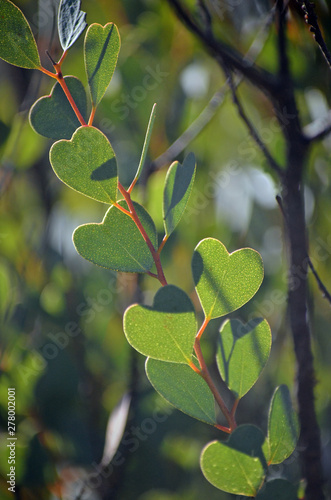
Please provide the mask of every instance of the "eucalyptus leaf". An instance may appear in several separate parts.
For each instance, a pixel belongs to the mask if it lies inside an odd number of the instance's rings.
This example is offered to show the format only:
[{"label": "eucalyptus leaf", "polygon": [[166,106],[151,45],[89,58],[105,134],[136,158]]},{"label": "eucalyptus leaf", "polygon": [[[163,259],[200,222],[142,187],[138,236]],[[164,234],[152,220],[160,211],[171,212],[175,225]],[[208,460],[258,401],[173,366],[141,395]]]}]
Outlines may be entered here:
[{"label": "eucalyptus leaf", "polygon": [[82,33],[87,25],[85,21],[86,13],[80,10],[81,4],[81,0],[61,0],[58,12],[58,29],[60,41],[63,51],[67,51],[72,46]]},{"label": "eucalyptus leaf", "polygon": [[[136,225],[130,217],[112,205],[107,212],[102,223],[92,223],[79,226],[74,232],[73,237],[73,241],[77,251],[82,257],[102,267],[117,271],[139,273],[144,273],[150,270],[153,264],[153,258],[147,245]],[[154,223],[149,215],[142,206],[134,202],[134,206],[137,214],[142,224],[155,249],[157,245],[157,235]],[[123,208],[128,209],[125,201],[122,200],[118,202]]]},{"label": "eucalyptus leaf", "polygon": [[[57,140],[62,139],[70,139],[75,131],[80,127],[80,123],[67,98],[62,89],[61,85],[57,82],[54,86],[49,96],[39,98],[31,108],[29,117],[31,125],[36,132],[45,137]],[[77,77],[68,76],[64,78],[68,88],[75,102],[85,121],[87,120],[87,102],[85,89],[81,81]]]},{"label": "eucalyptus leaf", "polygon": [[116,67],[120,46],[120,37],[117,26],[112,23],[108,23],[104,27],[95,23],[90,26],[86,33],[84,47],[85,65],[93,106],[96,107],[99,103],[104,95],[107,88],[110,82]]},{"label": "eucalyptus leaf", "polygon": [[61,181],[73,189],[91,198],[104,203],[110,204],[116,202],[118,181],[117,174],[117,164],[115,154],[106,136],[99,130],[93,127],[88,127],[84,126],[77,129],[71,140],[62,140],[54,143],[50,151],[50,161],[54,171]]},{"label": "eucalyptus leaf", "polygon": [[147,376],[156,391],[170,403],[183,412],[197,419],[212,425],[216,425],[215,408],[215,403],[214,398],[208,386],[201,376],[190,367],[186,365],[161,361],[154,359],[148,358],[145,367]]},{"label": "eucalyptus leaf", "polygon": [[169,168],[165,182],[163,205],[163,216],[166,235],[169,236],[174,230],[180,221],[184,212],[190,196],[193,187],[196,169],[196,162],[194,154],[190,153],[181,165],[177,160]]},{"label": "eucalyptus leaf", "polygon": [[245,325],[240,321],[235,319],[231,320],[226,320],[221,327],[217,353],[217,364],[221,375],[228,388],[233,392],[237,398],[243,397],[255,383],[263,369],[268,359],[270,354],[272,338],[270,328],[267,321],[260,318],[256,318]]},{"label": "eucalyptus leaf", "polygon": [[39,55],[36,43],[30,27],[24,15],[18,7],[8,0],[0,0],[0,58],[13,65],[29,69],[35,69],[41,66]]},{"label": "eucalyptus leaf", "polygon": [[202,471],[207,480],[214,486],[223,491],[237,495],[243,495],[255,497],[264,480],[266,473],[266,464],[262,449],[264,438],[263,434],[260,429],[252,425],[243,425],[236,428],[230,436],[228,440],[224,442],[215,441],[210,443],[203,449],[200,462]]},{"label": "eucalyptus leaf", "polygon": [[282,462],[292,454],[296,446],[299,435],[299,425],[297,416],[293,409],[289,390],[286,385],[280,385],[275,391],[272,398],[269,411],[268,426],[268,435],[264,447],[264,452],[267,458],[268,464],[278,464]]},{"label": "eucalyptus leaf", "polygon": [[171,362],[189,364],[191,360],[197,327],[195,312],[192,302],[185,292],[173,285],[167,285],[158,290],[154,298],[153,306],[137,305],[130,306],[125,312],[124,317],[124,331],[129,343],[139,352],[154,359]]},{"label": "eucalyptus leaf", "polygon": [[149,145],[153,127],[156,115],[156,104],[154,104],[151,112],[149,121],[146,133],[142,152],[140,160],[137,171],[135,177],[133,181],[134,183],[137,182],[141,174],[147,155]]},{"label": "eucalyptus leaf", "polygon": [[259,288],[262,282],[264,273],[262,259],[259,253],[252,249],[248,248],[241,249],[229,254],[224,245],[219,241],[213,238],[208,238],[201,241],[197,246],[194,252],[192,263],[193,276],[195,285],[205,316],[211,319],[223,316],[239,308],[248,302],[255,294]]}]

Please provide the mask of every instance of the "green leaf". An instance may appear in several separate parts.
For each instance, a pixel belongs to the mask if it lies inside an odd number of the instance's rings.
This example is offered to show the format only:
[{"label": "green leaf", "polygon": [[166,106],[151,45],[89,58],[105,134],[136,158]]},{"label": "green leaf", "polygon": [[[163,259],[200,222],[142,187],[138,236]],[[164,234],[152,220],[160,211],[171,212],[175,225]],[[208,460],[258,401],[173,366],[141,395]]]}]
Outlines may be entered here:
[{"label": "green leaf", "polygon": [[234,392],[237,398],[243,397],[255,383],[268,360],[271,348],[272,338],[270,328],[267,321],[260,318],[256,318],[245,325],[239,320],[226,320],[221,327],[217,355],[217,364],[221,375],[230,390]]},{"label": "green leaf", "polygon": [[137,182],[141,174],[146,158],[150,141],[151,136],[154,122],[155,121],[156,113],[156,102],[153,106],[150,117],[145,137],[145,139],[141,156],[138,168],[135,177],[133,181],[135,183]]},{"label": "green leaf", "polygon": [[110,204],[116,201],[117,191],[117,164],[115,154],[108,140],[104,134],[96,128],[83,126],[77,129],[71,140],[62,140],[54,143],[50,151],[50,161],[54,171],[59,178],[63,182],[73,189],[89,197],[101,202]]},{"label": "green leaf", "polygon": [[41,66],[39,55],[36,43],[30,27],[24,15],[18,7],[8,0],[0,0],[0,57],[10,64],[29,69],[35,69]]},{"label": "green leaf", "polygon": [[282,462],[291,455],[295,448],[299,437],[299,425],[297,416],[293,409],[289,390],[287,386],[281,384],[275,391],[272,398],[269,411],[268,428],[268,436],[264,448],[264,452],[267,458],[268,464],[278,464]]},{"label": "green leaf", "polygon": [[63,51],[67,51],[76,41],[84,30],[87,25],[85,21],[86,13],[80,10],[81,4],[81,0],[61,0],[58,13],[58,29],[60,41]]},{"label": "green leaf", "polygon": [[163,216],[166,235],[169,236],[174,230],[178,224],[184,212],[191,193],[194,181],[196,169],[196,161],[193,153],[190,153],[185,159],[182,165],[177,161],[171,165],[168,171],[165,183],[163,205]]},{"label": "green leaf", "polygon": [[211,484],[220,490],[237,495],[255,496],[263,482],[266,472],[266,465],[261,446],[264,440],[264,437],[260,429],[252,425],[242,425],[235,429],[227,441],[223,442],[214,441],[206,446],[203,450],[201,456],[201,468],[204,475]]},{"label": "green leaf", "polygon": [[184,291],[172,285],[168,285],[159,289],[154,298],[153,306],[134,305],[128,308],[124,315],[124,331],[128,341],[137,351],[149,357],[163,361],[188,364],[191,361],[197,326],[194,307],[191,301]]},{"label": "green leaf", "polygon": [[295,485],[284,479],[275,479],[266,482],[256,496],[256,500],[297,500],[297,488]]},{"label": "green leaf", "polygon": [[262,259],[259,253],[249,248],[240,249],[230,254],[221,242],[212,238],[208,238],[201,241],[195,249],[192,262],[192,266],[193,276],[196,288],[205,316],[211,319],[223,316],[239,308],[249,301],[255,294],[261,285],[263,278],[263,264]]},{"label": "green leaf", "polygon": [[167,401],[183,412],[197,419],[212,425],[216,424],[215,413],[215,403],[214,398],[208,386],[201,376],[193,370],[187,365],[161,361],[154,359],[148,358],[146,362],[146,373],[148,378],[155,390],[161,394]]},{"label": "green leaf", "polygon": [[[30,123],[34,130],[42,136],[57,140],[62,139],[70,139],[75,131],[80,125],[79,121],[60,85],[58,81],[54,86],[49,96],[42,97],[35,102],[30,111]],[[77,77],[65,77],[65,82],[85,121],[87,120],[87,104],[86,93],[83,85]]]},{"label": "green leaf", "polygon": [[110,82],[116,67],[120,46],[120,36],[117,27],[112,23],[107,23],[104,27],[99,24],[92,24],[88,29],[85,38],[84,52],[85,54],[85,65],[93,106],[96,107],[101,100]]},{"label": "green leaf", "polygon": [[[147,245],[137,227],[130,217],[113,206],[108,209],[103,221],[99,224],[93,223],[80,226],[74,231],[73,237],[73,241],[77,251],[82,257],[102,267],[113,270],[125,272],[144,273],[148,271],[152,266],[154,261]],[[140,220],[155,249],[157,245],[157,234],[154,223],[149,215],[141,205],[134,203],[135,209]],[[118,204],[127,209],[126,201],[122,200]]]}]

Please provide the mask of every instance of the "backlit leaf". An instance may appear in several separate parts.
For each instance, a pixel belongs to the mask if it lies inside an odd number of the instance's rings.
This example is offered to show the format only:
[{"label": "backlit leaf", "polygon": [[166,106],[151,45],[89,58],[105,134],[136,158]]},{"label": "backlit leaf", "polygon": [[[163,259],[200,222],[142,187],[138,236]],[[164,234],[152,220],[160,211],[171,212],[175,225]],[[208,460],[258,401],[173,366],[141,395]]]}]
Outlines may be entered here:
[{"label": "backlit leaf", "polygon": [[259,288],[262,282],[264,273],[262,259],[259,253],[249,248],[240,249],[230,254],[221,242],[213,238],[208,238],[201,241],[197,246],[194,252],[192,263],[193,278],[200,301],[206,317],[211,318],[217,318],[236,310],[248,302],[255,294]]},{"label": "backlit leaf", "polygon": [[[108,210],[102,223],[98,224],[94,223],[80,226],[74,231],[73,238],[74,244],[78,253],[84,258],[102,267],[116,271],[140,273],[147,272],[152,266],[154,261],[147,245],[137,227],[130,217],[112,205]],[[134,203],[137,214],[149,237],[155,249],[157,242],[157,235],[154,223],[149,215],[141,205]],[[123,208],[129,209],[123,199],[119,203]]]},{"label": "backlit leaf", "polygon": [[61,0],[58,13],[58,29],[60,41],[63,51],[68,50],[76,41],[84,30],[87,25],[85,21],[86,13],[80,10],[81,4],[81,0]]},{"label": "backlit leaf", "polygon": [[190,153],[181,165],[177,160],[171,165],[168,171],[165,183],[163,205],[163,215],[165,230],[168,236],[172,233],[178,224],[184,212],[190,196],[194,182],[196,167],[196,162],[193,153]]},{"label": "backlit leaf", "polygon": [[266,472],[266,463],[261,449],[264,437],[260,429],[252,425],[243,425],[236,428],[230,436],[228,440],[224,442],[215,441],[208,444],[203,450],[201,456],[201,468],[203,473],[206,478],[212,485],[221,490],[236,495],[243,495],[255,497],[264,479]]},{"label": "backlit leaf", "polygon": [[177,363],[184,363],[188,364],[191,361],[197,326],[194,307],[190,299],[185,292],[173,285],[167,285],[158,290],[154,298],[153,306],[133,305],[127,309],[124,315],[124,330],[128,341],[138,352],[155,359]]},{"label": "backlit leaf", "polygon": [[272,398],[269,411],[268,428],[268,434],[266,442],[264,446],[264,452],[269,464],[278,464],[282,462],[291,455],[295,448],[299,437],[299,425],[297,416],[293,409],[289,390],[286,385],[280,385],[275,391]]},{"label": "backlit leaf", "polygon": [[237,398],[240,398],[247,393],[257,380],[269,357],[272,339],[270,328],[266,320],[259,318],[250,321],[246,326],[240,321],[235,319],[225,321],[221,327],[217,355],[217,363],[221,376],[230,390],[234,392]]},{"label": "backlit leaf", "polygon": [[188,366],[183,364],[171,363],[148,358],[146,362],[146,373],[148,378],[155,390],[161,394],[167,401],[183,412],[195,418],[212,425],[216,424],[215,413],[215,403],[214,398],[208,386],[201,376]]},{"label": "backlit leaf", "polygon": [[71,140],[62,140],[54,143],[50,151],[50,161],[54,171],[59,178],[63,182],[73,189],[85,195],[98,201],[110,204],[116,201],[117,191],[117,164],[115,154],[106,136],[99,130],[93,127],[86,127],[84,126],[77,129]]}]

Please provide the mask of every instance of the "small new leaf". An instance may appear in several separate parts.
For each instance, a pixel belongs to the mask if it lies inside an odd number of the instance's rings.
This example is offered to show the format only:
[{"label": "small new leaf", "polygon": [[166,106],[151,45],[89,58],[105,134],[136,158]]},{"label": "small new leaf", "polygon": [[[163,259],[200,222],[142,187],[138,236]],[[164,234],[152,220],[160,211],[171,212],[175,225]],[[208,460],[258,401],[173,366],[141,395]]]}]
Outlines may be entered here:
[{"label": "small new leaf", "polygon": [[190,153],[185,159],[182,165],[177,161],[170,166],[165,182],[163,206],[163,216],[166,235],[169,236],[174,230],[180,221],[187,205],[192,189],[194,181],[196,169],[196,163],[194,154]]},{"label": "small new leaf", "polygon": [[30,27],[21,10],[8,0],[0,0],[0,58],[13,65],[29,69],[34,69],[39,68],[41,64],[36,43]]},{"label": "small new leaf", "polygon": [[58,13],[58,29],[60,41],[63,51],[68,50],[76,41],[84,30],[87,25],[85,21],[86,13],[80,10],[81,4],[81,0],[61,0]]}]

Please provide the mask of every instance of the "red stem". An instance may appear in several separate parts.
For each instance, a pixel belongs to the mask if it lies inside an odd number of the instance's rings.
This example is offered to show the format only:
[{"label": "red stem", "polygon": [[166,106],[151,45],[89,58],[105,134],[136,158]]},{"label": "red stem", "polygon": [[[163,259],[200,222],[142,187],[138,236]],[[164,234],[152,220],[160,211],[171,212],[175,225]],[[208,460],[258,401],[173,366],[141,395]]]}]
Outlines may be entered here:
[{"label": "red stem", "polygon": [[96,109],[93,105],[92,108],[90,116],[88,122],[88,126],[92,126],[96,110]]},{"label": "red stem", "polygon": [[87,124],[81,114],[73,98],[72,97],[61,72],[60,71],[57,75],[57,79],[61,86],[65,94],[75,113],[79,121],[82,126],[87,126]]},{"label": "red stem", "polygon": [[216,401],[227,421],[229,425],[229,428],[219,426],[217,427],[227,433],[231,433],[237,426],[234,416],[228,409],[222,397],[218,391],[214,383],[210,374],[203,356],[200,344],[200,340],[202,335],[206,328],[211,318],[206,317],[197,334],[194,346],[195,353],[198,359],[201,369],[200,374],[203,378],[209,387]]},{"label": "red stem", "polygon": [[157,253],[158,251],[159,256],[164,246],[168,239],[168,235],[165,235],[159,247]]},{"label": "red stem", "polygon": [[41,66],[38,69],[49,76],[57,80],[63,90],[79,121],[82,126],[87,126],[87,125],[76,104],[67,86],[61,71],[61,65],[63,61],[66,56],[66,52],[64,52],[59,62],[53,64],[56,73],[51,72]]},{"label": "red stem", "polygon": [[118,186],[119,190],[123,196],[128,206],[132,218],[149,248],[156,266],[157,272],[157,276],[160,282],[163,286],[167,285],[167,282],[163,272],[162,266],[158,252],[155,249],[140,220],[137,214],[132,201],[130,195],[121,184],[119,181]]}]

